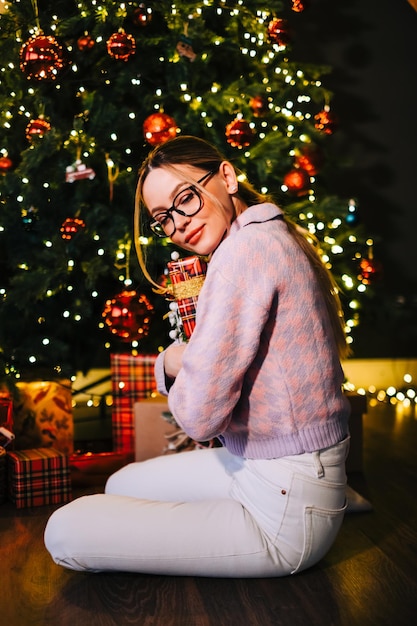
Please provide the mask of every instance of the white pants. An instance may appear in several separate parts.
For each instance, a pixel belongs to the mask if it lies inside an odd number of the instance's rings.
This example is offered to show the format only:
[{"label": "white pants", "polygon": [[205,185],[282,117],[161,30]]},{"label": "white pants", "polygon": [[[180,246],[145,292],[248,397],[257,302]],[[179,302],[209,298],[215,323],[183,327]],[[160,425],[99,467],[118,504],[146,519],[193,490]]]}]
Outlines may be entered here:
[{"label": "white pants", "polygon": [[128,465],[111,476],[107,483],[105,493],[79,498],[55,511],[48,522],[45,533],[45,544],[56,563],[74,570],[105,571],[111,570],[158,574],[227,577],[265,577],[282,576],[300,571],[318,562],[327,552],[333,543],[341,525],[345,509],[345,461],[349,443],[347,439],[333,447],[317,452],[270,460],[248,460],[232,455],[224,448],[205,449],[166,456]]}]

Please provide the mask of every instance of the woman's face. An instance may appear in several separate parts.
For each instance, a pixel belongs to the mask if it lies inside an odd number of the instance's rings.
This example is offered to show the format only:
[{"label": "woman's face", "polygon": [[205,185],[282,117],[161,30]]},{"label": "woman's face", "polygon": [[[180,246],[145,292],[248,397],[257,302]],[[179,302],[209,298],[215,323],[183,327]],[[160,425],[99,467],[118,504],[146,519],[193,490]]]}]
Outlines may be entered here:
[{"label": "woman's face", "polygon": [[[167,234],[174,243],[184,249],[199,255],[210,255],[228,234],[234,214],[234,206],[231,195],[237,191],[237,181],[233,167],[228,162],[223,162],[218,171],[204,178],[201,184],[209,192],[216,197],[221,206],[206,194],[195,188],[190,189],[192,182],[201,180],[209,172],[187,165],[181,165],[175,166],[180,175],[162,167],[150,171],[145,180],[142,190],[143,199],[151,216],[151,221],[155,220],[167,226]],[[184,213],[189,213],[193,215],[184,215],[172,209],[174,206]],[[185,182],[179,175],[186,177],[189,182]],[[169,228],[173,229],[175,224],[175,229],[173,233],[168,232]],[[199,196],[202,200],[200,208]]]}]

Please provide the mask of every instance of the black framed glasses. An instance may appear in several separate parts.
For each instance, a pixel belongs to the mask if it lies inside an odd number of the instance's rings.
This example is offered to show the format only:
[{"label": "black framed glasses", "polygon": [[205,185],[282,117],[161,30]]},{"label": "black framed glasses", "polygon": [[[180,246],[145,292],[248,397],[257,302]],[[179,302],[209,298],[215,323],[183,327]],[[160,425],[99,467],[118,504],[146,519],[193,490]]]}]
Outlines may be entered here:
[{"label": "black framed glasses", "polygon": [[[175,212],[182,216],[191,217],[197,214],[201,209],[203,205],[203,200],[201,194],[194,185],[190,185],[179,192],[174,198],[172,206],[168,209],[155,214],[154,219],[149,225],[153,233],[159,237],[170,237],[175,233],[176,229],[173,214]],[[217,168],[208,172],[201,178],[196,183],[201,184],[216,172]]]}]

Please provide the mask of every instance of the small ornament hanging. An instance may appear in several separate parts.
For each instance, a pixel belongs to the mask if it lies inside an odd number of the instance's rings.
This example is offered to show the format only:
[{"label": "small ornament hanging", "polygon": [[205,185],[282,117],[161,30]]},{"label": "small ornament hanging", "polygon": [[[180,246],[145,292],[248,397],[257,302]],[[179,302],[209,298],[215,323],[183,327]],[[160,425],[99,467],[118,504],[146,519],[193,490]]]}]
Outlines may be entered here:
[{"label": "small ornament hanging", "polygon": [[66,52],[61,44],[52,36],[46,36],[43,33],[29,39],[22,47],[20,51],[20,69],[24,72],[28,79],[43,80],[56,80],[66,65]]},{"label": "small ornament hanging", "polygon": [[86,51],[90,50],[94,47],[95,43],[95,42],[94,38],[87,33],[84,34],[84,35],[80,37],[77,41],[77,46],[80,51]]},{"label": "small ornament hanging", "polygon": [[269,23],[267,29],[268,38],[270,42],[284,48],[290,43],[291,39],[291,35],[287,20],[277,18],[273,18]]},{"label": "small ornament hanging", "polygon": [[87,166],[78,159],[73,164],[68,166],[65,172],[65,182],[69,183],[73,183],[77,180],[84,180],[87,178],[92,181],[96,174],[94,170]]},{"label": "small ornament hanging", "polygon": [[310,177],[309,173],[305,170],[301,168],[293,168],[284,176],[283,183],[287,188],[289,193],[296,196],[302,196],[308,194],[310,186]]},{"label": "small ornament hanging", "polygon": [[302,147],[299,152],[296,156],[294,162],[296,166],[303,169],[308,172],[309,176],[315,176],[321,169],[323,165],[324,161],[324,155],[319,147],[311,144],[309,144]]},{"label": "small ornament hanging", "polygon": [[132,23],[136,26],[140,27],[144,27],[150,23],[152,19],[152,10],[149,6],[148,8],[144,3],[140,3],[138,7],[134,9],[132,16]]},{"label": "small ornament hanging", "polygon": [[316,129],[325,134],[330,135],[334,133],[338,126],[338,119],[336,115],[330,111],[329,107],[325,105],[324,109],[314,116],[315,124],[314,124]]},{"label": "small ornament hanging", "polygon": [[105,155],[108,175],[109,187],[109,201],[112,202],[113,200],[114,188],[114,184],[117,179],[119,175],[119,168],[114,162],[107,152]]},{"label": "small ornament hanging", "polygon": [[134,290],[129,291],[125,290],[118,294],[113,298],[106,301],[105,307],[102,314],[106,325],[112,334],[116,336],[123,341],[129,342],[143,338],[148,334],[153,310],[153,306],[144,294],[139,294]]},{"label": "small ornament hanging", "polygon": [[26,137],[28,141],[32,141],[33,138],[37,137],[42,138],[46,133],[50,131],[51,125],[47,120],[46,121],[42,115],[38,118],[30,121],[26,128]]},{"label": "small ornament hanging", "polygon": [[180,37],[178,42],[176,46],[176,49],[179,55],[188,59],[192,62],[196,59],[196,54],[193,49],[192,44],[192,39],[184,34],[183,33]]},{"label": "small ornament hanging", "polygon": [[266,97],[261,95],[257,95],[250,98],[249,105],[255,117],[261,117],[265,115],[268,111],[268,101]]},{"label": "small ornament hanging", "polygon": [[122,30],[110,36],[107,42],[107,51],[110,56],[117,60],[128,61],[131,55],[135,54],[136,47],[136,43],[134,37],[130,34],[126,33]]},{"label": "small ornament hanging", "polygon": [[34,231],[35,225],[39,218],[38,215],[38,210],[32,206],[28,209],[22,209],[21,215],[22,221],[23,226],[26,231]]},{"label": "small ornament hanging", "polygon": [[292,0],[292,7],[291,7],[294,12],[296,12],[300,13],[309,8],[310,3],[309,0]]},{"label": "small ornament hanging", "polygon": [[359,223],[360,219],[358,214],[356,204],[355,202],[352,198],[349,202],[348,208],[348,212],[345,218],[346,223],[351,226],[355,226]]},{"label": "small ornament hanging", "polygon": [[164,143],[168,140],[175,137],[178,133],[179,130],[175,120],[167,114],[161,112],[152,114],[146,118],[143,124],[143,132],[145,140],[151,145],[158,145]]},{"label": "small ornament hanging", "polygon": [[227,141],[232,147],[236,147],[240,149],[251,145],[255,138],[255,135],[253,130],[248,122],[240,117],[237,117],[226,126],[225,133]]},{"label": "small ornament hanging", "polygon": [[75,218],[67,218],[63,223],[60,229],[61,235],[64,240],[71,240],[74,236],[80,232],[85,229],[86,225],[83,219],[73,217]]},{"label": "small ornament hanging", "polygon": [[71,183],[75,182],[76,180],[80,180],[87,179],[91,180],[95,178],[95,171],[91,168],[82,163],[81,160],[77,159],[74,164],[71,165],[66,168],[66,174],[65,178],[66,182]]},{"label": "small ornament hanging", "polygon": [[0,173],[5,173],[9,171],[13,166],[13,163],[11,159],[7,156],[4,155],[0,157]]}]

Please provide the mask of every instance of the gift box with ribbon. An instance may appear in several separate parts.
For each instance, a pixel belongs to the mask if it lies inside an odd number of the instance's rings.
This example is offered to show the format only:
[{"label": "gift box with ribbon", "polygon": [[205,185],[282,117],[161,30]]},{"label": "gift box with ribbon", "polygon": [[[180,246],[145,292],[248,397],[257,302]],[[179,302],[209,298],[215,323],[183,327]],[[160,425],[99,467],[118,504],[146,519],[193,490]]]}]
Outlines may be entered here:
[{"label": "gift box with ribbon", "polygon": [[178,306],[178,312],[180,316],[186,338],[190,338],[195,327],[196,308],[198,297],[206,275],[207,263],[197,256],[191,256],[185,258],[171,261],[167,263],[169,275],[171,281],[170,290]]}]

